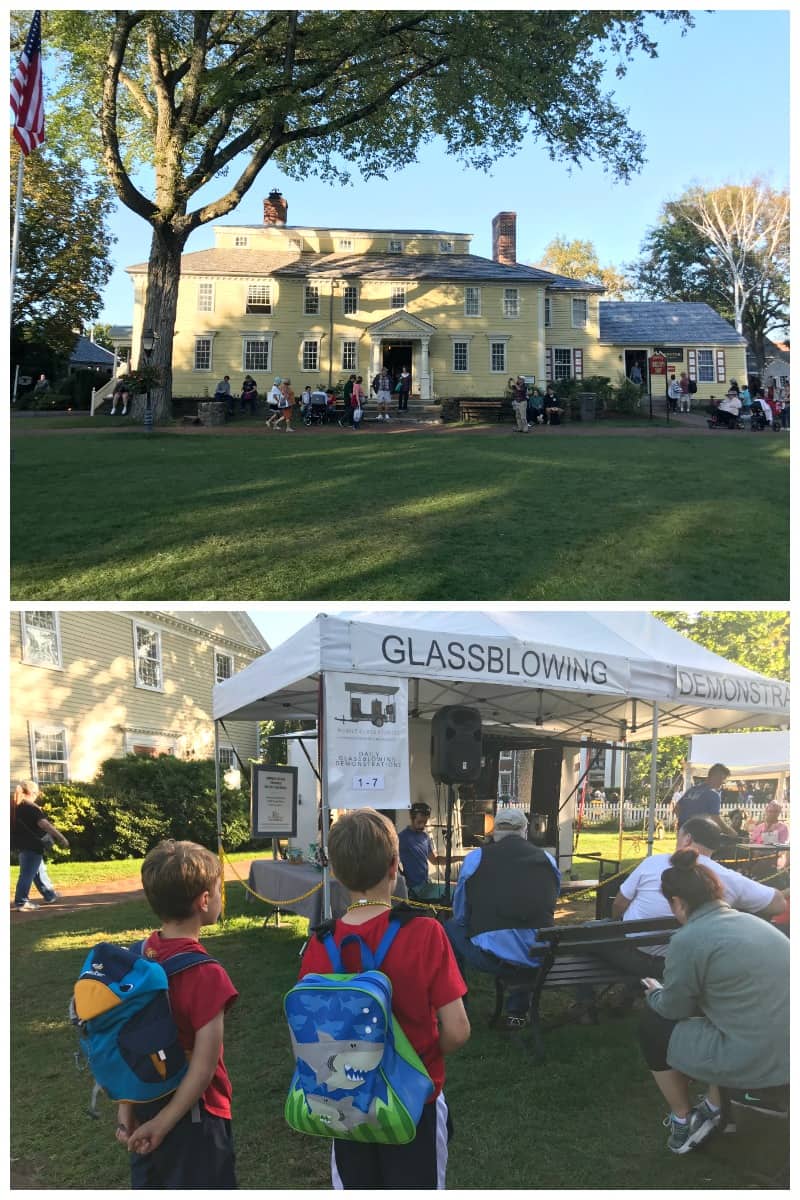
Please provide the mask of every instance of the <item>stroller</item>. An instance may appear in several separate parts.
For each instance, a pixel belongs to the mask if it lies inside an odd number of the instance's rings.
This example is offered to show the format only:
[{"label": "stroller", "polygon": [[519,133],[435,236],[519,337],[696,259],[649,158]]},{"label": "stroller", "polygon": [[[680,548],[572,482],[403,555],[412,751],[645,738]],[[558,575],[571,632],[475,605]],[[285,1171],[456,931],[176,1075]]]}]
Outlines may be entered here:
[{"label": "stroller", "polygon": [[303,415],[303,423],[309,427],[314,424],[321,425],[326,423],[328,415],[328,406],[326,393],[321,391],[312,392],[309,405],[305,409]]},{"label": "stroller", "polygon": [[767,428],[770,423],[762,406],[758,400],[754,400],[752,405],[751,412],[750,425],[751,431],[762,431]]}]

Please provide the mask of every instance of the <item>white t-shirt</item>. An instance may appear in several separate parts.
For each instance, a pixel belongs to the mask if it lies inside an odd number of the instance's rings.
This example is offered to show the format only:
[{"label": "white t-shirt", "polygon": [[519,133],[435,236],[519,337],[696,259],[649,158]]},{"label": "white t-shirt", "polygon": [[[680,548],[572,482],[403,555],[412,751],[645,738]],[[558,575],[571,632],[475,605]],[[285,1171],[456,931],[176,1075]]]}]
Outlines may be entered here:
[{"label": "white t-shirt", "polygon": [[[661,875],[670,866],[671,852],[646,857],[620,886],[620,894],[631,902],[623,915],[623,921],[642,920],[663,917],[669,917],[673,915],[668,902],[661,891]],[[773,897],[774,889],[728,868],[701,854],[697,861],[712,870],[723,884],[724,898],[732,907],[746,912],[755,913],[765,909]],[[647,953],[666,954],[666,946],[648,946],[644,948]]]}]

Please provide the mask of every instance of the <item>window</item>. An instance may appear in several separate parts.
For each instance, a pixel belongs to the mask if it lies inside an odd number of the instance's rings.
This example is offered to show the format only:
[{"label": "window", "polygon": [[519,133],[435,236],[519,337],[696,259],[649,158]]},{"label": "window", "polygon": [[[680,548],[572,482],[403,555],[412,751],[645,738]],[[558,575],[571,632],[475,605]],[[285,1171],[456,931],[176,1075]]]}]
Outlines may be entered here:
[{"label": "window", "polygon": [[357,348],[358,344],[356,340],[342,340],[341,369],[344,371],[353,372],[357,371]]},{"label": "window", "polygon": [[479,287],[473,286],[465,286],[464,303],[464,311],[466,316],[477,317],[481,316],[481,291]]},{"label": "window", "polygon": [[402,240],[396,239],[388,239],[388,252],[393,253],[400,253],[403,249],[403,244]]},{"label": "window", "polygon": [[271,291],[271,285],[259,283],[248,285],[246,305],[246,313],[251,314],[272,314]]},{"label": "window", "polygon": [[298,238],[289,238],[289,249],[296,251],[302,251],[302,240]]},{"label": "window", "polygon": [[153,690],[162,690],[162,673],[160,633],[156,630],[135,623],[134,630],[135,664],[137,686]]},{"label": "window", "polygon": [[214,312],[214,284],[209,282],[198,283],[197,302],[197,310],[201,312]]},{"label": "window", "polygon": [[219,764],[222,772],[225,772],[238,766],[233,749],[228,747],[219,747]]},{"label": "window", "polygon": [[469,369],[469,343],[466,341],[453,341],[453,372],[467,372]]},{"label": "window", "polygon": [[556,348],[554,351],[554,381],[570,379],[572,366],[572,353],[569,348],[563,349]]},{"label": "window", "polygon": [[713,351],[709,350],[698,350],[698,382],[715,382]]},{"label": "window", "polygon": [[519,316],[519,288],[504,288],[503,311],[503,315],[507,318],[515,318]]},{"label": "window", "polygon": [[215,681],[219,683],[230,678],[233,673],[233,657],[229,654],[218,651],[215,651]]},{"label": "window", "polygon": [[339,252],[353,251],[353,240],[350,238],[340,238],[337,242],[337,248]]},{"label": "window", "polygon": [[59,621],[58,614],[50,611],[30,611],[21,613],[22,657],[24,662],[31,665],[60,668],[62,666]]},{"label": "window", "polygon": [[302,370],[308,372],[316,372],[319,368],[319,342],[316,340],[304,340],[302,347]]},{"label": "window", "polygon": [[490,368],[492,372],[500,372],[505,373],[506,369],[506,343],[503,341],[492,341],[490,344]]},{"label": "window", "polygon": [[66,781],[69,777],[69,771],[66,729],[62,726],[39,725],[31,727],[31,742],[33,769],[35,780],[41,785]]},{"label": "window", "polygon": [[406,299],[406,289],[405,285],[396,284],[392,285],[390,306],[394,309],[401,309],[405,307]]},{"label": "window", "polygon": [[453,249],[453,244],[452,240],[447,239],[443,239],[439,241],[439,249],[441,253],[451,253]]},{"label": "window", "polygon": [[550,297],[545,297],[544,302],[544,323],[546,328],[551,326],[551,301]]},{"label": "window", "polygon": [[347,285],[343,287],[342,301],[344,314],[355,314],[358,309],[358,287],[355,285]]},{"label": "window", "polygon": [[212,359],[212,339],[208,337],[195,337],[194,360],[194,370],[210,370]]},{"label": "window", "polygon": [[271,339],[265,338],[244,339],[243,371],[270,371],[271,349]]},{"label": "window", "polygon": [[247,235],[235,235],[234,240],[234,246],[238,248],[246,248],[249,244],[249,239]]},{"label": "window", "polygon": [[588,318],[588,307],[586,298],[572,298],[572,327],[581,328],[586,326]]},{"label": "window", "polygon": [[498,774],[498,796],[511,798],[512,778],[512,773],[508,771],[500,771]]},{"label": "window", "polygon": [[305,315],[315,315],[319,314],[319,288],[315,285],[306,285],[304,292],[304,311]]}]

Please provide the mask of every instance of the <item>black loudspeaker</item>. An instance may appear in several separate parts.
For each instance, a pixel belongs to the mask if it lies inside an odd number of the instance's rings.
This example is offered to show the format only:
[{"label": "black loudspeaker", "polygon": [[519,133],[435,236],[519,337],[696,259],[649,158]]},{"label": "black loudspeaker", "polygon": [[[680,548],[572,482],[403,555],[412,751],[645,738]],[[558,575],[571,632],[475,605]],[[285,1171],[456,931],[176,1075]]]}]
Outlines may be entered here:
[{"label": "black loudspeaker", "polygon": [[472,783],[479,779],[481,772],[482,742],[481,719],[479,710],[463,706],[453,705],[444,707],[434,715],[431,727],[431,773],[436,782],[449,784]]}]

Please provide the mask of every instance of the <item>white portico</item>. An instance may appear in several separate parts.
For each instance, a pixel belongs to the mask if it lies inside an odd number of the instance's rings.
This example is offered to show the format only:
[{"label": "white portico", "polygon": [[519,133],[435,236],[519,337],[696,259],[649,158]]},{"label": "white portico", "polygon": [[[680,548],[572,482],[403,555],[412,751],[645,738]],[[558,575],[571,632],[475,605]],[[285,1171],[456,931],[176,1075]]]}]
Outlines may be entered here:
[{"label": "white portico", "polygon": [[379,372],[385,360],[385,352],[389,347],[408,346],[408,364],[412,378],[412,390],[423,400],[430,400],[433,393],[433,383],[429,352],[430,340],[438,332],[435,326],[402,309],[366,328],[366,333],[370,339],[370,379]]}]

